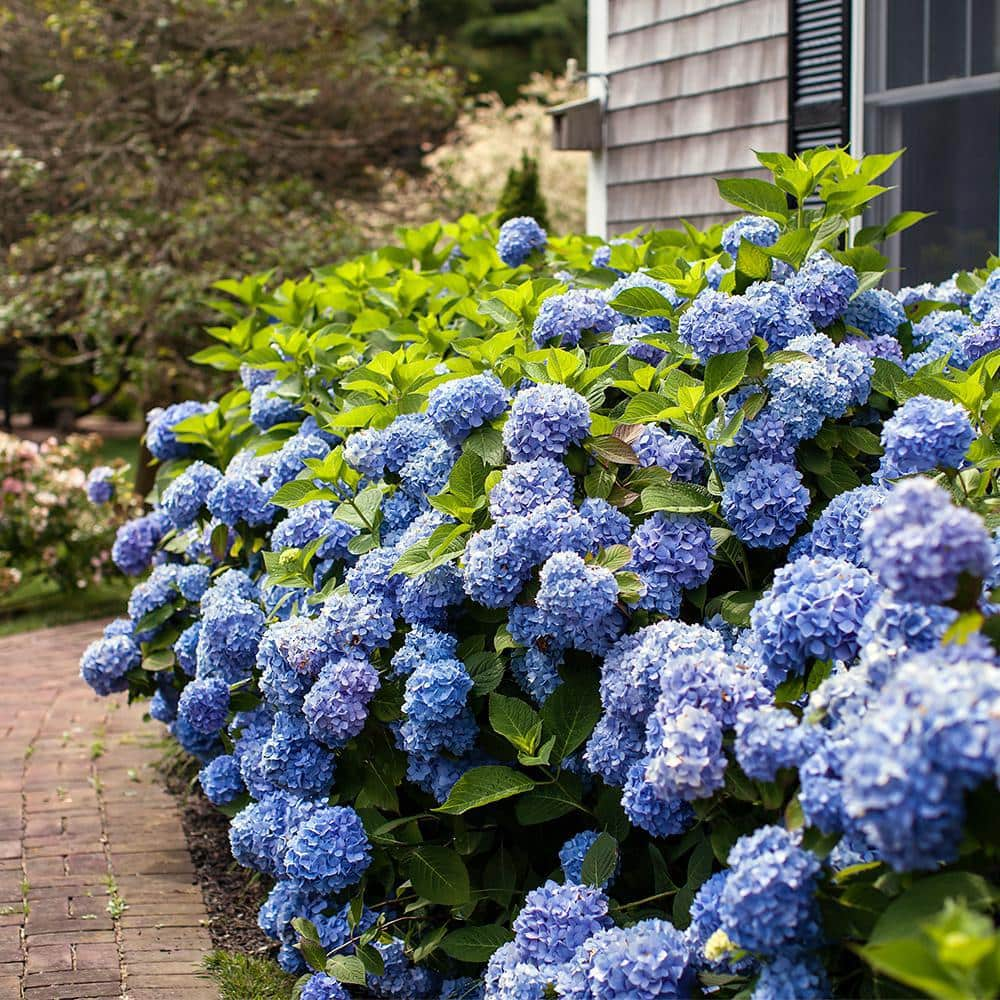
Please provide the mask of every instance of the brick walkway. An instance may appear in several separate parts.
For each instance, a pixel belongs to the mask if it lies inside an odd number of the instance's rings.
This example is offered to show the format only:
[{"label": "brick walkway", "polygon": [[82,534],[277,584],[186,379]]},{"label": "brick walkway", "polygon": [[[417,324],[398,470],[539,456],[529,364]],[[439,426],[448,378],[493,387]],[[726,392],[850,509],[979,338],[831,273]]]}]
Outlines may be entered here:
[{"label": "brick walkway", "polygon": [[78,677],[78,658],[86,643],[98,635],[101,627],[89,622],[0,640],[0,997],[22,1000],[86,1000],[112,997],[133,1000],[215,1000],[218,991],[198,973],[202,957],[211,948],[205,913],[174,802],[157,782],[151,766],[162,754],[161,727],[142,723],[143,706],[127,706],[125,697],[97,699]]}]

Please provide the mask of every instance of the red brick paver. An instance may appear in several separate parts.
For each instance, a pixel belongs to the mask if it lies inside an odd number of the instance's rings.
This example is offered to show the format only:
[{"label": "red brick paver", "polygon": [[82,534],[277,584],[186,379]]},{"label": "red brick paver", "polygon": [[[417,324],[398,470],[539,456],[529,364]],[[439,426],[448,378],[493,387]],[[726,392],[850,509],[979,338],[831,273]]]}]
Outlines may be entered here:
[{"label": "red brick paver", "polygon": [[0,998],[15,1000],[89,1000],[96,997],[141,1000],[215,1000],[218,992],[199,974],[201,957],[211,948],[206,915],[175,805],[150,768],[163,752],[157,729],[142,723],[143,706],[128,706],[124,695],[100,700],[78,677],[78,659],[85,645],[100,634],[101,625],[89,623],[0,638]]}]

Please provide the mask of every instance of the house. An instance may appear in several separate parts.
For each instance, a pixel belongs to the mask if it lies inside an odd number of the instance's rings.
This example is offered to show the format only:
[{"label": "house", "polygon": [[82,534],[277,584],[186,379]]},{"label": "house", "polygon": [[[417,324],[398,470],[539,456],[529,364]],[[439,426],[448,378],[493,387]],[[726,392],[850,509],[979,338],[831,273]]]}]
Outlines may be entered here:
[{"label": "house", "polygon": [[588,230],[609,236],[639,227],[671,227],[685,217],[700,228],[733,215],[716,194],[715,176],[761,176],[753,150],[794,151],[817,145],[849,145],[854,153],[909,149],[888,177],[894,189],[879,210],[887,215],[905,208],[938,213],[890,243],[893,264],[908,284],[945,277],[957,267],[980,265],[997,248],[1000,157],[1000,0],[694,0],[589,0],[588,72],[592,105],[582,101],[576,114],[592,114],[599,107],[601,127],[562,128],[562,136],[582,135],[592,150],[588,200]]}]

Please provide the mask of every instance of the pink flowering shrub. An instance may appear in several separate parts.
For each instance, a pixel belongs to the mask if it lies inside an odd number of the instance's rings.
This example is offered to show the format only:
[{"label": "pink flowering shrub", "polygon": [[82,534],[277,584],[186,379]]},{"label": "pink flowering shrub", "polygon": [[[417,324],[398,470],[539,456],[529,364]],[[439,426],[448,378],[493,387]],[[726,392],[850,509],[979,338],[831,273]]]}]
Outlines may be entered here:
[{"label": "pink flowering shrub", "polygon": [[[0,433],[0,598],[11,594],[30,580],[40,577],[67,590],[100,583],[110,574],[118,574],[110,555],[117,527],[138,512],[141,503],[132,491],[125,464],[119,459],[113,467],[96,464],[100,437],[75,435],[61,442],[52,437],[41,444]],[[105,500],[98,505],[90,501],[95,492]]]}]

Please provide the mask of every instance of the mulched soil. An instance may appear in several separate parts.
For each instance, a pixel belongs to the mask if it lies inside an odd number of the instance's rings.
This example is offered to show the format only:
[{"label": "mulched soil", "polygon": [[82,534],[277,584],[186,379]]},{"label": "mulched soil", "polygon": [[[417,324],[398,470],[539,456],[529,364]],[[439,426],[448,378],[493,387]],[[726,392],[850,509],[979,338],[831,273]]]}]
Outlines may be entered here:
[{"label": "mulched soil", "polygon": [[176,797],[181,811],[182,824],[210,920],[209,929],[214,947],[229,951],[256,956],[277,952],[277,945],[263,934],[257,925],[257,914],[270,889],[266,878],[238,865],[231,855],[228,836],[228,819],[212,806],[195,783],[193,788],[190,783],[190,773],[175,765],[161,768],[161,776],[168,791]]}]

